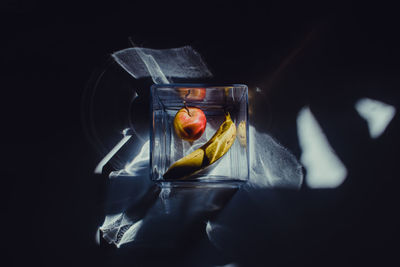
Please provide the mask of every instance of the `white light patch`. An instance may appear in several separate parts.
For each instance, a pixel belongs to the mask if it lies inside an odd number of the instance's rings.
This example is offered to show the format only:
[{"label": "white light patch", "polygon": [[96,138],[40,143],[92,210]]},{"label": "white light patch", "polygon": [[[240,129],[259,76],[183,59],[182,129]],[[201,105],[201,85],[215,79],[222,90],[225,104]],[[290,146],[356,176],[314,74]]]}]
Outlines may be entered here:
[{"label": "white light patch", "polygon": [[379,101],[367,98],[363,98],[358,100],[355,104],[355,108],[361,117],[367,121],[369,131],[371,138],[378,138],[385,130],[395,115],[396,111],[395,107]]},{"label": "white light patch", "polygon": [[99,162],[94,171],[94,173],[99,174],[101,174],[103,168],[107,163],[115,154],[115,153],[119,151],[119,150],[131,137],[129,134],[128,136],[124,136],[114,147],[103,159]]},{"label": "white light patch", "polygon": [[309,188],[334,188],[340,186],[347,176],[347,169],[334,152],[320,126],[308,107],[304,107],[299,113],[297,117],[297,129],[300,146],[302,150],[301,161],[307,171],[306,178],[306,183]]}]

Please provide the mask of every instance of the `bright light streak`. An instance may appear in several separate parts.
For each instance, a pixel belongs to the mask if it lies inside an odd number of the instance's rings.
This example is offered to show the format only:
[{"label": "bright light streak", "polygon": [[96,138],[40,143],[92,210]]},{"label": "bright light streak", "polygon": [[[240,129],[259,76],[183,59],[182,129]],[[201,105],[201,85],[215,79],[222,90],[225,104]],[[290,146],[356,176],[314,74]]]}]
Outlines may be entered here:
[{"label": "bright light streak", "polygon": [[107,163],[119,150],[131,137],[129,134],[128,136],[124,136],[114,147],[103,159],[99,162],[94,171],[94,173],[99,174],[101,174],[103,168]]},{"label": "bright light streak", "polygon": [[98,245],[100,245],[100,227],[98,227],[97,231],[96,229],[95,238],[95,243]]},{"label": "bright light streak", "polygon": [[135,223],[131,225],[128,229],[123,235],[121,239],[116,245],[118,247],[119,247],[124,244],[127,243],[134,241],[136,238],[136,236],[140,229],[144,221],[140,220]]},{"label": "bright light streak", "polygon": [[148,139],[143,145],[139,153],[130,163],[125,166],[124,170],[131,175],[137,175],[141,169],[145,168],[149,168],[148,163],[149,165],[150,155],[150,142]]},{"label": "bright light streak", "polygon": [[103,224],[100,229],[103,234],[103,238],[109,243],[114,243],[118,247],[126,243],[133,242],[136,238],[136,236],[142,225],[143,221],[141,220],[135,222],[131,220],[128,216],[123,213],[118,213],[120,214],[107,215]]},{"label": "bright light streak", "polygon": [[320,126],[308,107],[304,107],[299,113],[297,119],[297,127],[299,143],[302,150],[301,161],[307,171],[306,178],[306,183],[309,188],[334,188],[340,186],[344,181],[347,175],[347,169],[335,153],[333,149],[330,145],[325,135]]},{"label": "bright light streak", "polygon": [[213,235],[214,233],[215,235],[215,228],[218,227],[214,224],[213,226],[212,223],[209,221],[207,221],[206,226],[206,233],[211,243],[218,248],[220,248],[216,241],[214,240]]},{"label": "bright light streak", "polygon": [[395,107],[379,101],[367,98],[363,98],[358,100],[355,104],[355,108],[361,117],[367,121],[369,131],[371,138],[377,138],[382,135],[385,130],[395,115],[396,111]]},{"label": "bright light streak", "polygon": [[207,235],[210,235],[212,230],[212,226],[210,221],[207,221],[206,226],[206,231]]}]

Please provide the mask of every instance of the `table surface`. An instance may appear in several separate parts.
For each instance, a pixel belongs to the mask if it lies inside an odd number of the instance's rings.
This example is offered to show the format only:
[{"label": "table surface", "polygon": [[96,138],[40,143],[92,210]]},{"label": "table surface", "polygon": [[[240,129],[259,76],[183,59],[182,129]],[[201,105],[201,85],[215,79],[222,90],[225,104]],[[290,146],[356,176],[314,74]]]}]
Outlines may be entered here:
[{"label": "table surface", "polygon": [[[387,103],[399,110],[399,44],[397,15],[392,7],[361,5],[299,5],[288,7],[287,3],[272,3],[261,7],[248,4],[215,7],[201,4],[188,15],[177,9],[169,13],[145,3],[126,6],[119,4],[29,3],[25,1],[7,1],[1,17],[3,34],[1,62],[5,64],[1,74],[3,128],[2,153],[7,159],[3,165],[2,203],[6,203],[2,218],[2,244],[5,260],[17,267],[36,262],[38,266],[221,266],[294,266],[354,266],[372,262],[382,267],[397,260],[395,253],[398,249],[398,158],[399,114],[395,116],[381,137],[370,139],[366,122],[355,112],[354,104],[358,99],[366,97]],[[304,186],[298,191],[270,189],[240,189],[236,192],[201,192],[176,191],[168,202],[170,214],[161,213],[167,203],[158,198],[138,202],[143,187],[132,185],[143,181],[119,183],[92,172],[102,157],[88,140],[82,125],[82,97],[89,78],[95,71],[101,68],[111,53],[129,46],[128,35],[140,46],[160,49],[190,45],[199,52],[214,76],[209,83],[246,83],[254,93],[258,87],[263,93],[249,101],[253,108],[251,120],[260,132],[268,133],[300,159],[301,151],[297,137],[296,118],[302,107],[309,106],[325,133],[331,145],[348,170],[346,181],[338,188],[312,190]],[[97,229],[103,222],[106,209],[124,207],[128,204],[135,216],[145,218],[139,238],[142,242],[133,242],[119,248],[95,240]],[[118,206],[109,206],[111,185],[131,190],[130,195],[139,197]],[[216,231],[211,242],[206,231],[210,220]],[[142,84],[152,83],[148,80],[142,80]]]}]

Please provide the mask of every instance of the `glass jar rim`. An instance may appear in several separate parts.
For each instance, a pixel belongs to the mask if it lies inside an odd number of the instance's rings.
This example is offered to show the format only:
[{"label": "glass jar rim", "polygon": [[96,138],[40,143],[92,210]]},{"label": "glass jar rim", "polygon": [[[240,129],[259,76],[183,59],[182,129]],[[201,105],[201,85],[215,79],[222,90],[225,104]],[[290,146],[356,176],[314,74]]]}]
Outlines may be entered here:
[{"label": "glass jar rim", "polygon": [[222,87],[220,88],[233,87],[238,87],[247,88],[247,85],[243,84],[221,84],[213,83],[215,84],[199,83],[171,83],[169,84],[154,84],[150,87],[152,88],[156,88],[175,87],[180,87],[195,88],[204,87],[205,89],[210,88],[215,88]]}]

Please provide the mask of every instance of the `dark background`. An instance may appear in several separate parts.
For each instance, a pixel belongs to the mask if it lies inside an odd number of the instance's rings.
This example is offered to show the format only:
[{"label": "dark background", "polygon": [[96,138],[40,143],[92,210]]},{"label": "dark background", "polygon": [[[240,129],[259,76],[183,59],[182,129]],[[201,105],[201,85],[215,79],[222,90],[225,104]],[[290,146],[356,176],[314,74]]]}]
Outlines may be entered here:
[{"label": "dark background", "polygon": [[[1,60],[2,183],[1,187],[1,252],[4,266],[24,266],[31,264],[42,266],[113,266],[116,261],[119,265],[136,266],[172,263],[169,254],[143,249],[128,248],[120,250],[97,246],[94,241],[95,231],[103,219],[103,206],[106,183],[104,178],[91,174],[101,157],[86,139],[81,122],[81,99],[89,78],[111,53],[129,46],[128,36],[132,36],[142,47],[167,48],[191,45],[201,54],[220,83],[231,82],[248,84],[250,88],[263,88],[262,96],[252,101],[257,108],[252,119],[261,131],[267,131],[299,157],[301,152],[297,142],[296,115],[301,107],[309,105],[326,133],[330,143],[349,170],[349,175],[344,185],[334,190],[310,190],[303,188],[300,193],[266,191],[265,215],[274,227],[274,232],[260,222],[248,226],[259,232],[258,239],[246,239],[236,255],[227,255],[228,260],[221,260],[211,252],[203,254],[211,265],[222,265],[234,261],[244,266],[330,265],[355,266],[370,263],[384,267],[399,260],[395,254],[398,250],[398,154],[399,118],[397,114],[383,135],[374,141],[369,138],[366,124],[354,110],[354,102],[361,97],[372,97],[399,108],[399,44],[398,15],[394,6],[359,4],[355,3],[293,4],[285,1],[267,2],[263,6],[244,3],[237,5],[223,3],[171,6],[167,3],[132,3],[128,5],[115,1],[106,4],[94,2],[77,3],[69,2],[14,1],[8,0],[0,4]],[[191,262],[189,253],[181,264],[175,259],[173,265],[202,266],[201,262]],[[249,206],[243,216],[256,216],[258,208]],[[282,213],[275,214],[273,207],[282,207]]]}]

